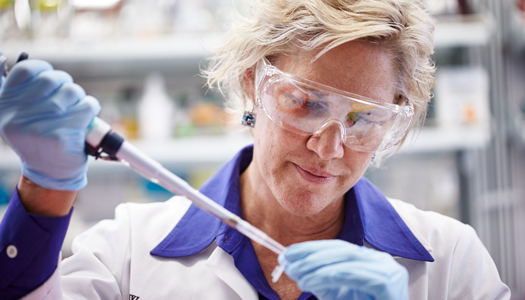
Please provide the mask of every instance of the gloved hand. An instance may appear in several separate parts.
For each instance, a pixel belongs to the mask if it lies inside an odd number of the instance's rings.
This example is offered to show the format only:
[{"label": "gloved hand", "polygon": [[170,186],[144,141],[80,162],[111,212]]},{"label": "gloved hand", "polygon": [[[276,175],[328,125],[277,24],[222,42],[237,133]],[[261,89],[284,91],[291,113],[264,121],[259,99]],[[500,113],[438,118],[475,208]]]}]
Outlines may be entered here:
[{"label": "gloved hand", "polygon": [[298,283],[299,288],[312,293],[320,299],[326,300],[345,299],[360,299],[403,300],[408,299],[408,273],[406,269],[395,261],[389,254],[359,246],[340,240],[323,240],[299,243],[289,246],[279,257],[279,263],[285,266],[285,271],[287,275]]},{"label": "gloved hand", "polygon": [[21,161],[23,175],[40,186],[51,189],[76,191],[86,186],[87,157],[84,152],[84,145],[86,129],[89,123],[100,112],[100,105],[96,99],[86,95],[83,89],[74,83],[71,77],[67,73],[60,71],[55,71],[49,63],[37,60],[27,60],[18,63],[14,66],[0,88],[0,133],[18,155]]}]

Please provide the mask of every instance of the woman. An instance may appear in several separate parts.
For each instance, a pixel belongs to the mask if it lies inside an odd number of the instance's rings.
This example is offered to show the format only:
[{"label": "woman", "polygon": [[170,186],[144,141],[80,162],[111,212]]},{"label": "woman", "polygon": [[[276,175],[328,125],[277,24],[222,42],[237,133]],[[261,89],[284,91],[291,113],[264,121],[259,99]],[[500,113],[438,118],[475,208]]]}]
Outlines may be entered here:
[{"label": "woman", "polygon": [[[248,221],[288,248],[280,257],[177,197],[167,202],[145,205],[127,204],[118,207],[115,220],[102,222],[78,238],[73,245],[74,255],[60,264],[54,264],[63,235],[58,233],[68,220],[75,191],[85,186],[85,156],[79,154],[83,140],[82,132],[99,109],[98,104],[70,83],[70,79],[40,62],[24,62],[12,70],[0,92],[0,131],[23,160],[23,175],[3,223],[2,233],[3,261],[11,264],[18,256],[16,236],[28,235],[27,226],[45,227],[54,242],[45,242],[40,257],[31,257],[29,266],[18,267],[15,275],[3,275],[3,291],[6,299],[27,294],[31,298],[58,298],[64,293],[67,297],[93,299],[316,299],[510,299],[508,289],[500,280],[493,262],[471,227],[443,216],[420,211],[405,203],[388,199],[362,176],[370,163],[376,161],[400,144],[411,125],[423,119],[433,83],[434,68],[431,62],[433,21],[418,1],[410,0],[267,0],[254,3],[253,16],[235,26],[205,73],[210,84],[217,83],[230,92],[231,104],[240,99],[246,109],[244,124],[253,127],[254,145],[244,149],[201,188],[202,192]],[[29,151],[26,135],[41,145],[50,145],[61,155]],[[13,100],[18,97],[35,101],[39,109],[30,114]],[[285,266],[286,275],[275,283],[270,275],[278,263]],[[57,217],[43,220],[27,213]],[[63,128],[78,129],[68,136]],[[35,130],[36,122],[45,133]]]}]

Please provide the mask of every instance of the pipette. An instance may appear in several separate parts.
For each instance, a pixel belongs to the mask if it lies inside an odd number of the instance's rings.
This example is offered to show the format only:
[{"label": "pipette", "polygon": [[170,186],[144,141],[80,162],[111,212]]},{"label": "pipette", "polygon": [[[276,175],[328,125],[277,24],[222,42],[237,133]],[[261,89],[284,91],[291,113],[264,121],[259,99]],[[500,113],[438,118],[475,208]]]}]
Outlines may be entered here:
[{"label": "pipette", "polygon": [[[110,125],[96,117],[91,122],[88,127],[86,135],[86,153],[93,156],[119,161],[140,174],[147,179],[165,188],[169,191],[176,194],[184,196],[190,200],[199,208],[218,218],[228,225],[234,228],[252,240],[258,243],[279,255],[284,251],[285,247],[260,230],[218,204],[192,187],[186,182],[165,168],[159,163],[148,156],[128,142],[116,132],[112,130]],[[277,281],[284,271],[284,266],[278,265],[271,274],[273,283]],[[28,58],[28,53],[22,52],[18,58],[17,63]],[[5,62],[5,56],[0,56],[0,64]],[[0,76],[7,74],[7,67],[4,74],[0,74]]]},{"label": "pipette", "polygon": [[[112,160],[117,160],[140,174],[147,179],[159,185],[176,194],[184,196],[193,202],[196,206],[221,220],[221,221],[234,228],[252,240],[264,246],[278,255],[284,251],[285,247],[260,230],[218,204],[192,187],[186,182],[166,169],[159,163],[152,159],[128,142],[121,136],[111,129],[110,125],[98,118],[94,118],[88,127],[86,138],[86,152],[91,155]],[[272,273],[272,281],[276,282],[282,274],[284,268],[279,264]]]}]

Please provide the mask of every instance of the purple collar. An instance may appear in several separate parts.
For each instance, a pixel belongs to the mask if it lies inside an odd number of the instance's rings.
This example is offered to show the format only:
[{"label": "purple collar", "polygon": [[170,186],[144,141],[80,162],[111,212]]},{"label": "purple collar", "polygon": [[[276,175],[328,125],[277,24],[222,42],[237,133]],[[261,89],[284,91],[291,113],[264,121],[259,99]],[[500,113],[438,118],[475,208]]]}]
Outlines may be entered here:
[{"label": "purple collar", "polygon": [[[381,192],[364,177],[345,195],[346,207],[346,219],[338,238],[359,245],[364,245],[364,239],[373,246],[387,253],[409,259],[431,262],[435,260],[417,239]],[[275,294],[265,279],[252,246],[248,239],[241,234],[195,206],[191,205],[187,212],[180,221],[164,240],[151,251],[152,255],[164,257],[181,257],[193,255],[205,249],[215,240],[218,246],[233,256],[235,265],[253,286],[262,294],[270,299],[274,299]],[[248,146],[242,150],[229,162],[201,187],[201,192],[232,212],[240,216],[239,177],[251,162],[253,153],[253,146]],[[309,294],[303,293],[299,299],[307,299]],[[254,268],[254,264],[259,267]]]}]

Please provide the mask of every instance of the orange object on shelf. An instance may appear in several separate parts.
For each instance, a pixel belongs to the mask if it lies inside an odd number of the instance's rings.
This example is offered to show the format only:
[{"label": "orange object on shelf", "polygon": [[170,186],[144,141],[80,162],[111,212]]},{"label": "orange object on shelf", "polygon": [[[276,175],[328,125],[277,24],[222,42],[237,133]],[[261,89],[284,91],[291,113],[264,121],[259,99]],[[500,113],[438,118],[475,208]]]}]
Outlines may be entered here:
[{"label": "orange object on shelf", "polygon": [[208,102],[209,103],[204,103],[196,105],[190,109],[190,116],[193,123],[197,126],[222,125],[224,118],[224,114],[221,108],[216,105],[216,104]]}]

